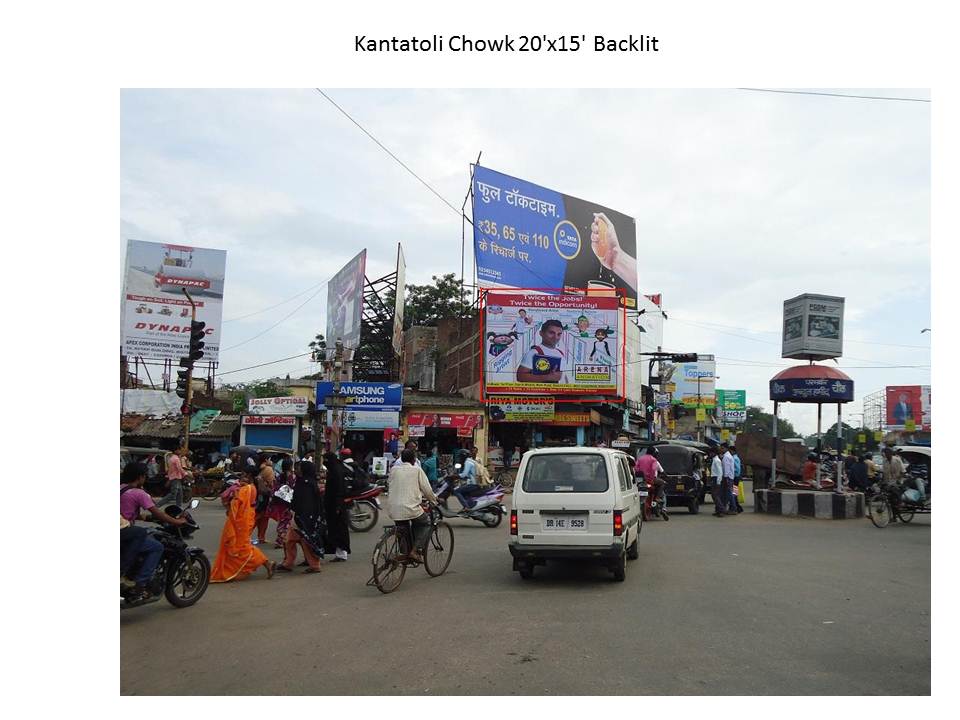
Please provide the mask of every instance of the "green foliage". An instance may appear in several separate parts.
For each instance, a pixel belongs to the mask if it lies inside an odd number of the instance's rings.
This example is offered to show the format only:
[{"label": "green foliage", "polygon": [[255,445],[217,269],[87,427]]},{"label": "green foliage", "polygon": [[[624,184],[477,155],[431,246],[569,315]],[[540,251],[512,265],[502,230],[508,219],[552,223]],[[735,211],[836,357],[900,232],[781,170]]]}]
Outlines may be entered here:
[{"label": "green foliage", "polygon": [[291,395],[289,389],[282,387],[271,381],[258,380],[245,383],[228,384],[223,386],[226,390],[230,391],[234,412],[241,413],[247,411],[247,398],[284,397]]},{"label": "green foliage", "polygon": [[[747,406],[746,411],[746,419],[743,425],[744,432],[756,433],[768,436],[772,436],[773,414],[765,412],[760,407],[754,406]],[[784,419],[780,418],[778,422],[778,437],[782,439],[789,438],[797,438],[802,436],[794,428],[790,422]]]},{"label": "green foliage", "polygon": [[[442,277],[432,276],[434,283],[422,285],[410,284],[406,285],[404,320],[404,330],[414,326],[436,326],[440,320],[445,318],[472,317],[476,315],[476,309],[472,307],[472,291],[464,289],[454,273],[446,273]],[[394,304],[394,293],[390,292],[385,299],[386,306],[392,309]]]},{"label": "green foliage", "polygon": [[[874,431],[867,428],[859,428],[843,423],[842,428],[842,450],[849,445],[856,450],[876,451],[881,444],[874,440]],[[823,449],[832,449],[836,447],[837,429],[837,424],[835,423],[823,434],[822,445]],[[816,447],[816,434],[805,436],[804,442],[807,446],[812,448]],[[866,442],[861,444],[858,439],[859,434],[864,434]]]}]

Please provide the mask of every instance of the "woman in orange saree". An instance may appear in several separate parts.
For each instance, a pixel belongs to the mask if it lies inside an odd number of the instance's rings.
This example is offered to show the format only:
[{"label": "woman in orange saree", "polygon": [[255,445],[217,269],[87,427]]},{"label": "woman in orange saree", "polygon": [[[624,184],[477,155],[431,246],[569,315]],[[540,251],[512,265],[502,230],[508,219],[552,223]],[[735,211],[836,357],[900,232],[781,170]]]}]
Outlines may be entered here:
[{"label": "woman in orange saree", "polygon": [[277,564],[271,561],[256,547],[251,544],[251,536],[255,521],[255,507],[257,499],[257,487],[251,472],[244,469],[239,488],[223,501],[228,504],[227,519],[222,532],[220,544],[211,573],[210,582],[226,582],[245,578],[261,566],[266,566],[268,578],[272,578]]}]

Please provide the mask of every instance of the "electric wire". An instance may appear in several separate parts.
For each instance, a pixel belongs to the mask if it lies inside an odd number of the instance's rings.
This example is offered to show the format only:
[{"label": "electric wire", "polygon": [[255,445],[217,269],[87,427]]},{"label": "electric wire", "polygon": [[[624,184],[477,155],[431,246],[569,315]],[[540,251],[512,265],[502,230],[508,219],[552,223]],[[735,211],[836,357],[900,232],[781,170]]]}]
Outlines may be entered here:
[{"label": "electric wire", "polygon": [[856,99],[896,101],[931,103],[930,99],[890,96],[874,96],[814,91],[786,90],[741,87],[735,89],[745,91],[787,94],[819,96],[847,98]]},{"label": "electric wire", "polygon": [[221,352],[231,350],[244,345],[257,339],[287,320],[307,304],[322,291],[322,287],[317,289],[314,293],[292,311],[288,314],[273,324],[257,334],[237,344],[221,349]]},{"label": "electric wire", "polygon": [[327,278],[278,303],[244,315],[228,319],[222,321],[223,324],[245,319],[284,305],[314,289],[321,285],[329,282],[330,278]]}]

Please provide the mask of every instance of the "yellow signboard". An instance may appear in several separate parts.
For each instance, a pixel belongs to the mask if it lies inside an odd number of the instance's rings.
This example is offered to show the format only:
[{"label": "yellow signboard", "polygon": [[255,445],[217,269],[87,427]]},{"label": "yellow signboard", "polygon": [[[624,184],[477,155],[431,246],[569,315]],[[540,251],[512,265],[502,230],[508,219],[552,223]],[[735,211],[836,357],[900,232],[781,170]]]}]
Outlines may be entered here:
[{"label": "yellow signboard", "polygon": [[663,389],[664,392],[672,393],[676,392],[676,383],[670,382],[664,384]]},{"label": "yellow signboard", "polygon": [[729,440],[730,434],[730,433],[729,429],[722,429],[721,434],[722,440],[725,441]]},{"label": "yellow signboard", "polygon": [[859,433],[857,437],[857,439],[858,443],[862,444],[866,443],[866,434],[864,433]]},{"label": "yellow signboard", "polygon": [[706,421],[706,408],[696,408],[696,419],[697,423]]},{"label": "yellow signboard", "polygon": [[909,418],[905,420],[905,430],[908,432],[914,432],[916,429],[916,424],[915,419]]},{"label": "yellow signboard", "polygon": [[668,421],[668,427],[670,431],[675,430],[676,426],[676,421],[672,419]]},{"label": "yellow signboard", "polygon": [[874,432],[874,440],[877,442],[881,442],[883,439],[883,432],[878,430]]}]

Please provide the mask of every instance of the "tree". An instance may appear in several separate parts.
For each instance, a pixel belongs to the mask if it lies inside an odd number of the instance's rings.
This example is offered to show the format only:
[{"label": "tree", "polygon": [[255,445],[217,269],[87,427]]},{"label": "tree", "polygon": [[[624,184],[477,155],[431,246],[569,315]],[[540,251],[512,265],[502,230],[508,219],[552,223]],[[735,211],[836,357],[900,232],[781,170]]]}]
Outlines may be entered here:
[{"label": "tree", "polygon": [[[433,284],[418,285],[414,284],[406,285],[404,320],[404,330],[416,325],[423,326],[436,326],[440,320],[446,318],[471,317],[476,316],[476,309],[472,304],[472,291],[465,289],[454,273],[448,273],[440,277],[432,275]],[[389,292],[385,298],[385,304],[391,309],[394,304],[394,292]]]},{"label": "tree", "polygon": [[308,345],[308,346],[312,352],[312,361],[317,362],[321,361],[325,357],[326,343],[325,336],[321,333],[317,333],[312,341]]},{"label": "tree", "polygon": [[[863,427],[859,428],[843,423],[842,428],[842,447],[843,451],[849,445],[856,450],[863,450],[872,451],[878,448],[880,444],[874,438],[874,431]],[[823,449],[832,449],[836,447],[837,426],[835,422],[823,435],[822,444]],[[816,435],[805,436],[805,444],[811,447],[816,447]],[[860,434],[865,435],[865,442],[861,443],[857,440]]]},{"label": "tree", "polygon": [[272,381],[257,380],[246,383],[227,384],[222,387],[231,393],[234,411],[240,413],[247,411],[247,398],[284,397],[291,395],[289,389],[280,386]]},{"label": "tree", "polygon": [[[753,406],[747,406],[746,411],[746,419],[743,425],[744,432],[756,433],[772,437],[773,414],[764,412],[761,407]],[[778,421],[778,437],[782,439],[789,438],[801,437],[789,421],[781,418]]]}]

